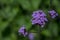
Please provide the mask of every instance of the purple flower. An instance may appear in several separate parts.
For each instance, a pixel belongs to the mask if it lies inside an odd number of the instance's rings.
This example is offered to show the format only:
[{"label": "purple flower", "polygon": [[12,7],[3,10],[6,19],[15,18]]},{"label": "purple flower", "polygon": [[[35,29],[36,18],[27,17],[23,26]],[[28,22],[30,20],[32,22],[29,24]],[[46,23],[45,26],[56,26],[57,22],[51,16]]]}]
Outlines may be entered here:
[{"label": "purple flower", "polygon": [[28,38],[29,36],[29,40],[34,40],[34,34],[33,33],[29,33]]},{"label": "purple flower", "polygon": [[24,37],[28,34],[26,30],[25,26],[22,26],[19,30],[18,32],[23,35],[24,35]]},{"label": "purple flower", "polygon": [[34,11],[32,15],[33,18],[40,18],[40,16],[46,16],[42,10],[37,10],[39,11]]},{"label": "purple flower", "polygon": [[36,10],[38,11],[34,11],[32,15],[33,19],[32,17],[32,24],[37,24],[41,25],[42,28],[44,26],[46,21],[48,21],[46,17],[46,14],[41,10]]},{"label": "purple flower", "polygon": [[59,15],[53,10],[49,11],[48,11],[50,15],[53,19],[57,16]]}]

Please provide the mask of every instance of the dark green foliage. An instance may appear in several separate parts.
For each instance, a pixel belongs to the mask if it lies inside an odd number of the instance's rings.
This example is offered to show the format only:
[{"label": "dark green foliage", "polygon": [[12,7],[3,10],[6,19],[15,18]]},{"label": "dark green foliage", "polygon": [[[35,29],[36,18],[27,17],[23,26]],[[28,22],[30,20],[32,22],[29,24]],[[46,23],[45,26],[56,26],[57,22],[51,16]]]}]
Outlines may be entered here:
[{"label": "dark green foliage", "polygon": [[[42,31],[41,34],[41,39],[44,40],[60,40],[60,19],[56,20],[55,19],[53,20],[51,19],[48,13],[48,11],[50,8],[50,0],[0,0],[0,40],[28,40],[28,38],[24,37],[21,35],[19,35],[18,31],[21,26],[24,25],[26,26],[27,31],[32,32],[37,32],[37,26],[35,26],[31,24],[31,20],[32,16],[31,16],[33,11],[41,9],[45,12],[49,21],[45,26]],[[56,11],[59,15],[60,17],[60,0],[52,0],[52,7],[51,8],[55,10],[56,10]],[[35,33],[36,38],[35,39],[38,40],[36,39],[37,37],[37,33],[36,35]]]}]

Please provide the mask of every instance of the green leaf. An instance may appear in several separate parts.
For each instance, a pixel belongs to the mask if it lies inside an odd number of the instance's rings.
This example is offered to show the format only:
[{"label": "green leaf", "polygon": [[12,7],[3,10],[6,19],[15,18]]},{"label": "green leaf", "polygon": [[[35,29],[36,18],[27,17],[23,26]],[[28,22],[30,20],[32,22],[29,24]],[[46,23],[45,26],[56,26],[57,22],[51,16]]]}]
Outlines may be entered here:
[{"label": "green leaf", "polygon": [[[12,12],[10,12],[6,15],[10,14],[9,18],[5,21],[0,22],[0,29],[1,31],[5,29],[8,25],[14,18],[16,15],[18,11],[18,8],[14,8],[10,11]],[[4,11],[3,10],[3,12],[4,12]]]},{"label": "green leaf", "polygon": [[17,40],[17,37],[15,33],[11,33],[10,37],[11,39],[12,40]]},{"label": "green leaf", "polygon": [[15,21],[17,25],[18,24],[20,26],[25,24],[25,19],[23,15],[19,16]]},{"label": "green leaf", "polygon": [[31,0],[31,4],[32,6],[35,10],[38,9],[41,2],[41,0]]},{"label": "green leaf", "polygon": [[58,0],[54,0],[52,1],[53,5],[57,6],[58,4],[59,6],[59,4]]},{"label": "green leaf", "polygon": [[31,21],[31,17],[27,15],[26,17],[25,15],[25,21],[26,29],[29,30],[30,29],[32,25]]},{"label": "green leaf", "polygon": [[32,10],[31,5],[29,1],[30,0],[18,0],[18,2],[22,5],[23,9],[30,10]]},{"label": "green leaf", "polygon": [[5,3],[6,4],[10,4],[14,2],[14,0],[8,0],[10,1],[6,0],[0,0],[0,2],[4,4]]},{"label": "green leaf", "polygon": [[49,37],[51,36],[51,32],[50,31],[46,29],[47,30],[44,30],[41,32],[44,36]]},{"label": "green leaf", "polygon": [[58,36],[58,27],[57,23],[53,22],[50,22],[48,26],[48,28],[51,32],[53,37],[54,36]]}]

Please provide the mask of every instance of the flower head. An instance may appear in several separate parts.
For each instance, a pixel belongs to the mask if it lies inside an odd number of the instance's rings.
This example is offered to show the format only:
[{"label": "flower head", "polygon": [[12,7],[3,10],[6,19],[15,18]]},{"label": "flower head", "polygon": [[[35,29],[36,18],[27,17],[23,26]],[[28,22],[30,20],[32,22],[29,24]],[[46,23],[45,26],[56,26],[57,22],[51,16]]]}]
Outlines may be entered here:
[{"label": "flower head", "polygon": [[28,34],[25,27],[26,26],[22,26],[19,30],[18,32],[23,35],[26,36]]},{"label": "flower head", "polygon": [[48,11],[51,16],[53,19],[57,16],[59,15],[53,10],[49,11]]},{"label": "flower head", "polygon": [[29,36],[29,40],[34,40],[34,34],[33,33],[29,33],[28,38]]},{"label": "flower head", "polygon": [[37,24],[41,25],[42,28],[44,26],[46,21],[48,21],[46,17],[46,14],[41,10],[36,10],[38,11],[34,11],[32,15],[33,19],[32,17],[32,24]]},{"label": "flower head", "polygon": [[36,10],[38,11],[34,11],[32,15],[33,18],[40,18],[40,16],[46,16],[42,10]]}]

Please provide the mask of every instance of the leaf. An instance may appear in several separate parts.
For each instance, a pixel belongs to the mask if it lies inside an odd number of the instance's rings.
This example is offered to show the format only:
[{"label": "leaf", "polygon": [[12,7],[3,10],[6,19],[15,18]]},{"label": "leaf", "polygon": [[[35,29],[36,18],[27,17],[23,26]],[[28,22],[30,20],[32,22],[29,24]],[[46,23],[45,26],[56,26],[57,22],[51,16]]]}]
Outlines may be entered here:
[{"label": "leaf", "polygon": [[48,29],[52,32],[52,36],[58,36],[58,27],[57,23],[54,22],[50,22],[48,26]]},{"label": "leaf", "polygon": [[35,10],[38,9],[41,2],[41,0],[31,0],[31,4],[32,6]]},{"label": "leaf", "polygon": [[15,21],[16,21],[16,24],[20,25],[18,26],[24,25],[25,21],[25,19],[23,15],[19,16]]},{"label": "leaf", "polygon": [[10,37],[11,39],[12,40],[17,40],[17,37],[15,33],[11,33]]},{"label": "leaf", "polygon": [[32,10],[31,5],[29,1],[30,0],[18,0],[18,2],[22,5],[23,9],[30,10]]},{"label": "leaf", "polygon": [[60,4],[59,3],[58,0],[53,0],[52,3],[52,4],[56,6]]},{"label": "leaf", "polygon": [[[9,17],[6,21],[2,21],[0,24],[0,29],[1,31],[5,29],[8,25],[14,18],[16,15],[18,11],[18,8],[13,8],[11,12],[10,11],[10,16]],[[4,11],[3,10],[3,12],[4,12]],[[9,14],[9,13],[8,12],[8,14]]]},{"label": "leaf", "polygon": [[5,3],[6,4],[10,4],[14,2],[14,0],[8,0],[10,1],[6,0],[0,0],[0,2],[4,4]]},{"label": "leaf", "polygon": [[44,36],[49,37],[51,36],[51,32],[50,31],[46,29],[47,30],[44,30],[41,32]]},{"label": "leaf", "polygon": [[26,28],[28,31],[31,27],[32,26],[31,19],[30,15],[28,16],[29,15],[25,16],[25,22]]}]

